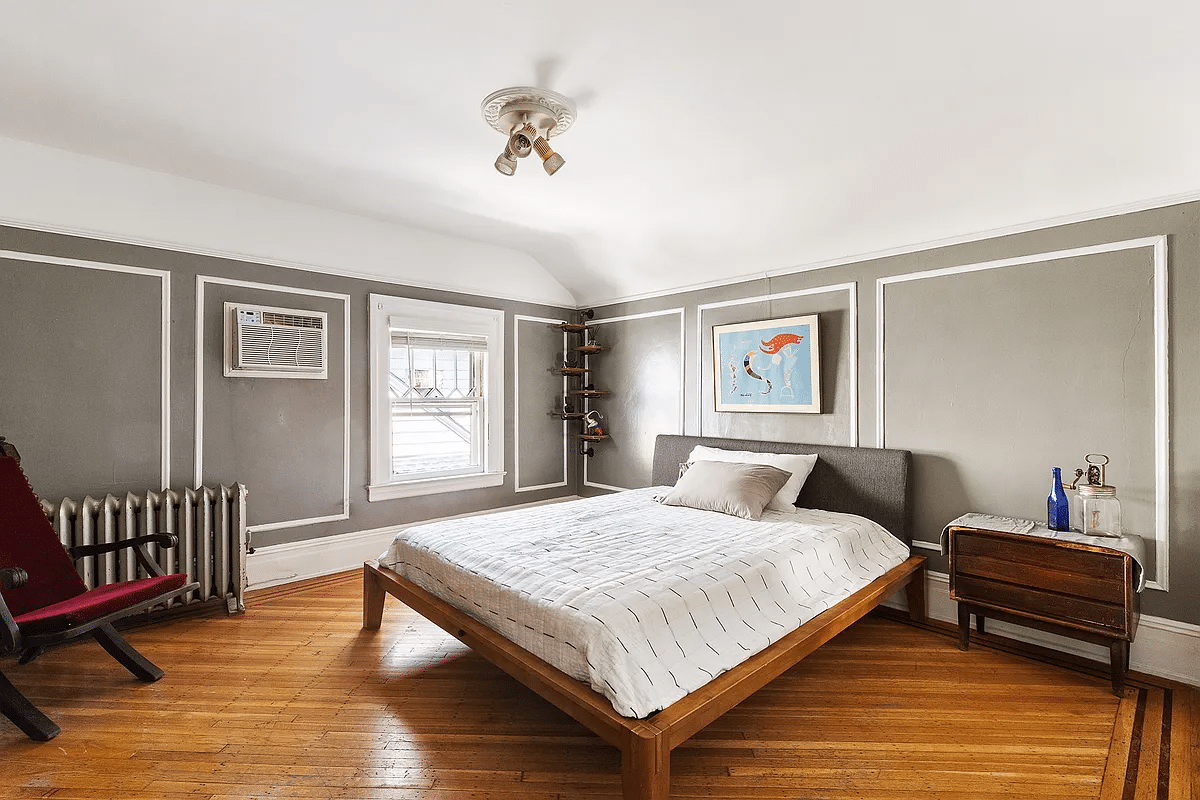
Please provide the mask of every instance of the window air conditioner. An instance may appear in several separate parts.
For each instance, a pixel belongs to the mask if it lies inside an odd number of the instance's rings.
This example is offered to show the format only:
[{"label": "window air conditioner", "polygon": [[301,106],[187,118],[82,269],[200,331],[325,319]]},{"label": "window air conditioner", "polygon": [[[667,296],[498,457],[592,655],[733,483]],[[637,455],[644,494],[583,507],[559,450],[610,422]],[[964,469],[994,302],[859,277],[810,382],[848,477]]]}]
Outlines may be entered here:
[{"label": "window air conditioner", "polygon": [[327,312],[322,312],[244,305],[226,302],[224,306],[226,321],[226,339],[224,373],[226,377],[245,377],[319,379],[327,379]]}]

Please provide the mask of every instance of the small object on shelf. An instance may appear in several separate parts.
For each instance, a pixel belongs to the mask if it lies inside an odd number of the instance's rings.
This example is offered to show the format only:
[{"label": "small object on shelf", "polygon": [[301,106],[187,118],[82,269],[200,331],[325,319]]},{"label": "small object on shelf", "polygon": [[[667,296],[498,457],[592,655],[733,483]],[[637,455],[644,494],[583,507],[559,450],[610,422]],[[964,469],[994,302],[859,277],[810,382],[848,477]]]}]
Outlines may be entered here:
[{"label": "small object on shelf", "polygon": [[1088,535],[1104,537],[1121,537],[1121,508],[1115,487],[1106,485],[1094,486],[1089,484],[1080,486],[1079,492],[1081,515],[1081,532]]},{"label": "small object on shelf", "polygon": [[600,439],[607,438],[601,425],[603,418],[601,414],[595,410],[591,410],[584,416],[583,420],[585,427],[585,431],[581,436],[585,438],[591,438]]},{"label": "small object on shelf", "polygon": [[1121,508],[1115,486],[1106,485],[1106,466],[1109,462],[1108,455],[1093,453],[1084,457],[1088,465],[1085,482],[1079,483],[1086,473],[1081,469],[1075,470],[1076,480],[1072,485],[1078,492],[1071,522],[1076,529],[1088,535],[1113,538],[1121,536]]},{"label": "small object on shelf", "polygon": [[1070,508],[1068,499],[1063,487],[1060,467],[1054,467],[1052,473],[1052,487],[1047,499],[1048,517],[1047,525],[1050,529],[1058,531],[1070,531]]}]

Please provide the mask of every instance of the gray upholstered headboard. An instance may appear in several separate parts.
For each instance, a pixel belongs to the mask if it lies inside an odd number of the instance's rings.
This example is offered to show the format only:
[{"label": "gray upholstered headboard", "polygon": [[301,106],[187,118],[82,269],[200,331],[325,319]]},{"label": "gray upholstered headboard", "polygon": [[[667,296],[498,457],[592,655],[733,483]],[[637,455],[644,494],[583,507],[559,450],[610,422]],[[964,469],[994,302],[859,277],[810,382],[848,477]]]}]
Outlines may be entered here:
[{"label": "gray upholstered headboard", "polygon": [[698,444],[725,449],[766,452],[816,454],[818,459],[797,500],[797,506],[857,514],[876,521],[905,542],[911,543],[911,452],[906,450],[865,448],[661,434],[656,438],[652,473],[654,485],[674,485],[678,476],[679,464],[686,460],[693,447]]}]

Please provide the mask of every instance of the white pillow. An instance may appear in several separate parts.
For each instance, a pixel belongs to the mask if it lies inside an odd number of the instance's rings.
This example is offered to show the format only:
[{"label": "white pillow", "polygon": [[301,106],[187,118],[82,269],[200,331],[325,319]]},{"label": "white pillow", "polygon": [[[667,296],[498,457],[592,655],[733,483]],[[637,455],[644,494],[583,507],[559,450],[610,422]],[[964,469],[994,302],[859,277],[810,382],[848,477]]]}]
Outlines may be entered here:
[{"label": "white pillow", "polygon": [[700,460],[763,464],[777,467],[791,473],[791,477],[767,505],[767,509],[786,512],[796,512],[795,503],[804,483],[811,472],[817,460],[816,454],[786,454],[728,450],[700,445],[693,448],[688,458],[689,463]]},{"label": "white pillow", "polygon": [[664,505],[681,506],[733,515],[751,520],[760,520],[763,509],[790,476],[786,471],[770,465],[734,462],[701,460],[694,463],[661,501]]}]

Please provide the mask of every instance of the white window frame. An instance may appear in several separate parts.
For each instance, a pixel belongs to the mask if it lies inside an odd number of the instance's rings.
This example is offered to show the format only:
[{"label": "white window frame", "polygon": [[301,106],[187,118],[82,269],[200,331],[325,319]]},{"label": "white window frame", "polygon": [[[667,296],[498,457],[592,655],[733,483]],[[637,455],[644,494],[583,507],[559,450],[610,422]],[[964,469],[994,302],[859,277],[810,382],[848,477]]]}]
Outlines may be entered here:
[{"label": "white window frame", "polygon": [[[504,373],[504,312],[499,310],[372,294],[369,298],[370,383],[370,444],[371,456],[368,501],[375,501],[503,485],[504,480],[504,426],[505,410]],[[486,336],[488,342],[485,375],[485,434],[482,471],[464,475],[398,480],[392,476],[390,433],[391,404],[388,386],[389,360],[393,327]]]}]

